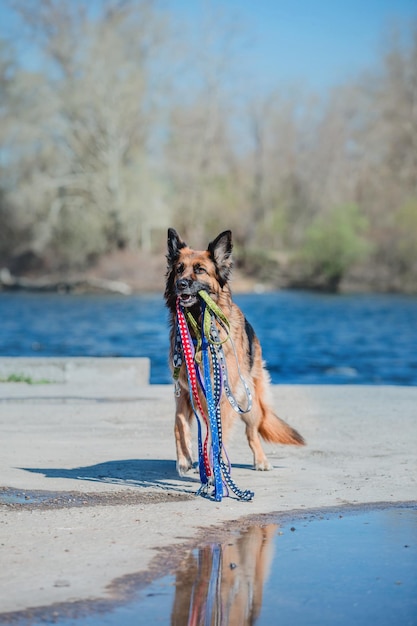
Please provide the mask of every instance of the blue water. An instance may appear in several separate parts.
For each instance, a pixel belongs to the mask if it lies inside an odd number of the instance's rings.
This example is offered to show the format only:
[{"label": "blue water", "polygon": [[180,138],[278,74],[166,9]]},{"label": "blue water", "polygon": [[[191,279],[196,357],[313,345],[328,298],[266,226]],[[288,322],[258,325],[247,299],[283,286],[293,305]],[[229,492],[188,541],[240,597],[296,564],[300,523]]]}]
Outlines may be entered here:
[{"label": "blue water", "polygon": [[[303,292],[283,292],[239,295],[235,298],[259,336],[273,383],[417,385],[417,297],[396,295],[325,295]],[[116,296],[0,293],[0,356],[149,356],[152,364],[151,383],[169,383],[171,379],[167,363],[168,345],[168,317],[161,295]]]}]

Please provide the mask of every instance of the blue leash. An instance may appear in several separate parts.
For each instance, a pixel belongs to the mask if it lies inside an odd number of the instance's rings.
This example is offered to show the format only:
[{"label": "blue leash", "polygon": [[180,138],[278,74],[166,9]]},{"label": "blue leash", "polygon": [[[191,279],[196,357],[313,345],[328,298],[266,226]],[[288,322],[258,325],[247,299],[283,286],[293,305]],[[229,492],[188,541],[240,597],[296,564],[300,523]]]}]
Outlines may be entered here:
[{"label": "blue leash", "polygon": [[[204,389],[207,405],[210,428],[211,432],[212,460],[214,479],[214,496],[216,501],[221,501],[223,493],[223,489],[221,471],[221,449],[217,418],[217,407],[213,393],[209,357],[209,342],[203,331],[202,336],[202,358],[204,378]],[[205,304],[203,306],[203,313],[204,315]]]},{"label": "blue leash", "polygon": [[[224,359],[222,346],[220,342],[209,341],[209,340],[203,327],[202,338],[202,347],[204,378],[204,390],[207,403],[211,432],[213,456],[212,460],[214,477],[214,496],[216,501],[221,501],[223,494],[223,477],[227,494],[229,489],[241,500],[248,501],[252,500],[255,493],[249,490],[242,491],[236,484],[231,477],[230,468],[223,459],[222,454],[223,447],[222,442],[222,429],[220,407],[220,401],[222,390],[222,369],[219,362]],[[210,365],[208,353],[210,349],[211,353],[214,383],[214,396],[212,386]],[[215,323],[212,318],[211,327],[211,331],[215,328]],[[204,301],[203,306],[203,318],[205,312],[206,304]],[[219,359],[219,352],[221,352],[223,359]]]}]

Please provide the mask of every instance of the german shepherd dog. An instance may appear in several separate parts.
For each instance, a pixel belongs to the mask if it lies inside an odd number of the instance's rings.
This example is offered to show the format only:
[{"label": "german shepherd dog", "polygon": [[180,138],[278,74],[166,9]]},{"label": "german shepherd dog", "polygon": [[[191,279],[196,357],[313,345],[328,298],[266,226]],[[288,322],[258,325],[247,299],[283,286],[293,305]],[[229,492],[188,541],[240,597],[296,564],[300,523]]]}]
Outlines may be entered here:
[{"label": "german shepherd dog", "polygon": [[[241,416],[246,426],[246,436],[254,457],[254,468],[258,470],[272,470],[261,444],[260,437],[269,442],[298,445],[305,443],[301,435],[275,414],[268,404],[269,376],[264,366],[260,344],[253,329],[238,306],[233,302],[229,282],[232,265],[232,234],[230,230],[224,231],[213,240],[204,251],[193,250],[183,241],[175,230],[170,228],[168,232],[168,245],[165,299],[171,318],[171,361],[172,365],[175,337],[176,305],[178,297],[182,306],[190,310],[195,320],[201,320],[201,301],[197,293],[204,289],[221,309],[230,322],[230,340],[222,344],[228,371],[229,384],[239,404],[244,404],[246,396],[239,374],[239,369],[252,394],[252,409]],[[176,398],[175,433],[178,473],[183,476],[193,465],[190,426],[194,416],[190,397],[185,364],[182,364],[179,378],[180,391]],[[236,414],[224,393],[220,402],[223,443],[227,442]],[[201,401],[205,407],[203,395]]]}]

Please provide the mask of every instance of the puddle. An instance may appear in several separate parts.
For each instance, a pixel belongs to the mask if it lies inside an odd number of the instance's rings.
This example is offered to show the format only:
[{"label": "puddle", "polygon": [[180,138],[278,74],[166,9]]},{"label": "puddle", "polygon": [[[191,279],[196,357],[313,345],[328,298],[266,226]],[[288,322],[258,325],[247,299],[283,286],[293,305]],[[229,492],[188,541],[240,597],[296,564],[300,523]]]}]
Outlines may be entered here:
[{"label": "puddle", "polygon": [[400,507],[354,511],[341,510],[327,514],[316,512],[301,517],[268,519],[268,523],[257,523],[222,535],[221,543],[209,540],[192,550],[184,551],[173,574],[163,576],[145,588],[129,590],[129,599],[124,602],[91,607],[78,602],[78,618],[74,612],[41,609],[31,619],[10,615],[10,623],[39,625],[52,622],[61,626],[129,626],[147,624],[169,624],[177,626],[243,626],[255,624],[259,626],[284,625],[309,626],[344,625],[417,626],[417,505]]}]

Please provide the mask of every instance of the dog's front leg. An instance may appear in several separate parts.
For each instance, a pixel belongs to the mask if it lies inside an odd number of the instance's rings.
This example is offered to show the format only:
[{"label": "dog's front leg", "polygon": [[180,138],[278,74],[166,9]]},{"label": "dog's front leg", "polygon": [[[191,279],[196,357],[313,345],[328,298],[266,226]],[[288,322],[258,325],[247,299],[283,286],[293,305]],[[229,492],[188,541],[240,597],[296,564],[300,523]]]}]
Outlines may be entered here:
[{"label": "dog's front leg", "polygon": [[180,396],[176,398],[176,405],[175,428],[174,427],[176,445],[177,459],[177,471],[180,476],[183,476],[193,465],[192,457],[191,432],[190,423],[192,419],[192,408],[187,394],[182,389]]}]

